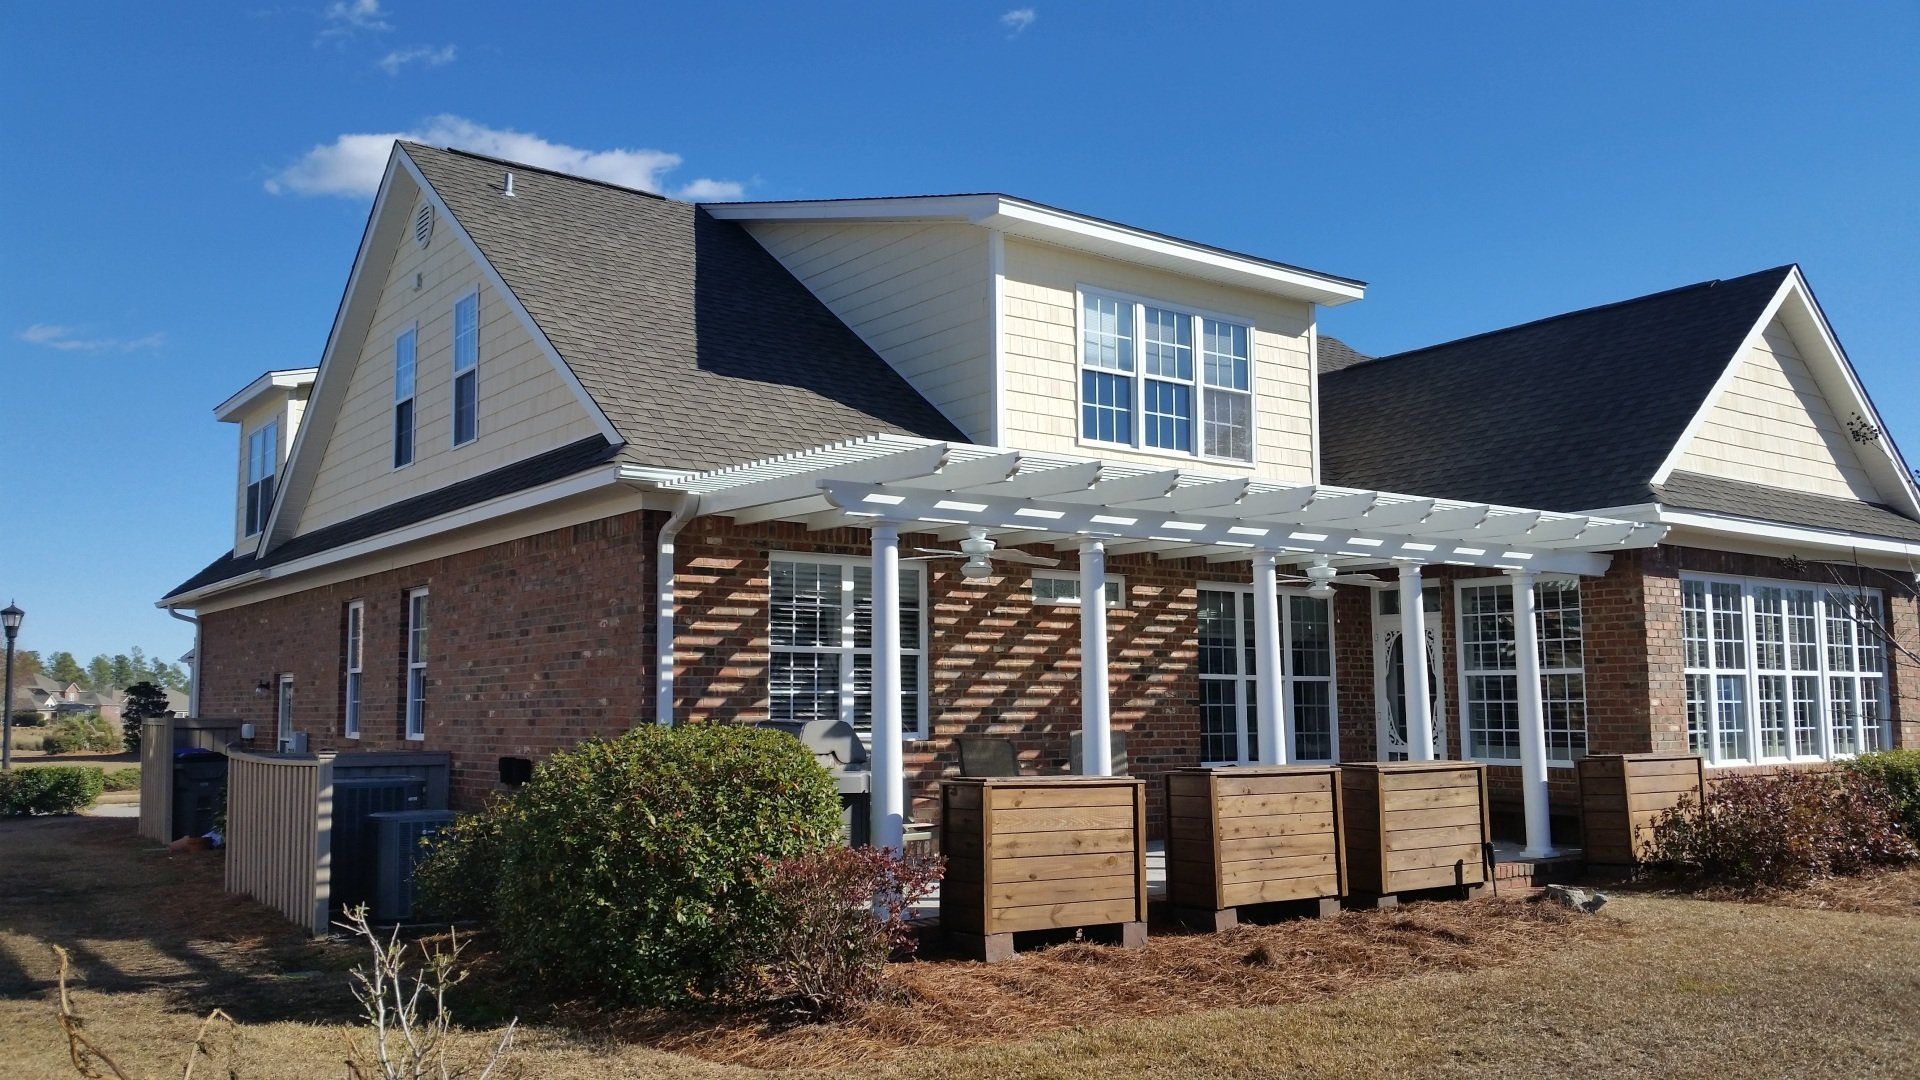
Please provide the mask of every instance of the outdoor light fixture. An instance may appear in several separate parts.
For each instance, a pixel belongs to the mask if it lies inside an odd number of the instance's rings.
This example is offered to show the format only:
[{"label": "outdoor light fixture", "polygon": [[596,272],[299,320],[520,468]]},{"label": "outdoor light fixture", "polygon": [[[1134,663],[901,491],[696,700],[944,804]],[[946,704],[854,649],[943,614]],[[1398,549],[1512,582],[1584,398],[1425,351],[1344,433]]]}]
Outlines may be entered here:
[{"label": "outdoor light fixture", "polygon": [[265,698],[273,688],[271,682],[263,680],[256,684],[255,692],[257,697]]},{"label": "outdoor light fixture", "polygon": [[13,676],[15,643],[25,612],[10,600],[9,605],[0,611],[0,628],[4,628],[5,640],[5,668],[3,708],[0,708],[0,770],[11,769],[11,730],[14,705],[13,698]]}]

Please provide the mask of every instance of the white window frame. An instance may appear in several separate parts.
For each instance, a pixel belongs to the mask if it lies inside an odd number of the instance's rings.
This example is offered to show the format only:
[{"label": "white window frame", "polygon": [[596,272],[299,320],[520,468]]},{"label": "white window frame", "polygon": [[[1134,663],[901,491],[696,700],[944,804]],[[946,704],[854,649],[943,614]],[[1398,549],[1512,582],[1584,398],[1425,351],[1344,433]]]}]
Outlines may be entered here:
[{"label": "white window frame", "polygon": [[[1454,614],[1455,671],[1458,689],[1457,732],[1462,758],[1492,765],[1519,767],[1522,758],[1517,748],[1514,757],[1481,756],[1473,753],[1472,720],[1474,700],[1472,678],[1513,678],[1515,707],[1519,710],[1517,650],[1513,667],[1489,668],[1470,666],[1464,594],[1468,588],[1506,587],[1511,597],[1513,578],[1504,576],[1456,580],[1454,584]],[[1588,636],[1584,592],[1580,596],[1581,628],[1581,665],[1548,666],[1544,648],[1540,650],[1540,689],[1543,727],[1546,722],[1545,710],[1552,699],[1549,690],[1553,677],[1580,676],[1582,689],[1580,694],[1581,728],[1587,753],[1591,753],[1592,728],[1584,663]],[[1570,583],[1579,591],[1582,579],[1574,575],[1542,574],[1535,578],[1536,589],[1543,585]],[[1571,756],[1554,756],[1554,747],[1549,739],[1547,766],[1572,769],[1575,763]],[[1536,642],[1540,641],[1539,608],[1536,602]],[[1525,717],[1521,716],[1518,723],[1526,724]]]},{"label": "white window frame", "polygon": [[283,748],[290,736],[294,734],[293,723],[293,706],[295,687],[295,676],[290,673],[279,673],[275,680],[275,744],[277,750]]},{"label": "white window frame", "polygon": [[[477,286],[455,299],[450,316],[452,335],[452,375],[449,386],[449,422],[451,445],[455,449],[476,443],[479,432],[478,424],[480,361],[480,331],[481,323],[480,292]],[[473,432],[464,440],[459,438],[460,390],[463,378],[467,378],[471,387]],[[469,301],[472,305],[473,321],[471,333],[471,357],[466,367],[462,368],[462,337],[460,327],[460,308]]]},{"label": "white window frame", "polygon": [[[1881,589],[1798,580],[1687,572],[1680,574],[1683,678],[1682,709],[1687,709],[1693,699],[1690,682],[1704,677],[1707,690],[1704,755],[1689,741],[1689,751],[1703,757],[1710,767],[1847,760],[1871,748],[1886,746],[1891,709],[1888,644],[1882,641],[1875,650],[1881,663],[1876,671],[1864,668],[1862,634],[1877,634],[1884,624],[1885,598]],[[1713,635],[1713,584],[1730,584],[1740,588],[1739,624],[1742,636],[1741,665],[1721,666]],[[1785,668],[1760,668],[1754,592],[1760,588],[1781,588]],[[1786,676],[1785,755],[1763,754],[1759,713],[1759,688],[1761,676]],[[1814,593],[1815,668],[1794,664],[1792,636],[1785,594],[1798,589]],[[1816,677],[1817,754],[1797,753],[1793,716],[1795,677]],[[1743,727],[1745,755],[1735,756],[1723,752],[1720,709],[1721,679],[1739,679],[1744,697]],[[1685,635],[1686,590],[1688,583],[1702,584],[1707,594],[1706,665],[1693,664],[1687,654]],[[1835,680],[1852,686],[1851,750],[1838,750],[1834,736]],[[1876,614],[1869,627],[1858,615],[1830,613],[1830,601],[1836,594],[1871,605]],[[1870,680],[1878,683],[1880,715],[1869,720],[1858,705],[1865,701],[1864,684]],[[1845,645],[1830,641],[1830,619],[1839,618],[1851,626],[1853,641]],[[1833,649],[1847,649],[1851,659],[1851,669],[1835,668]]]},{"label": "white window frame", "polygon": [[[1083,283],[1076,286],[1074,317],[1075,339],[1074,405],[1073,420],[1076,444],[1095,449],[1114,449],[1184,461],[1206,461],[1242,468],[1254,466],[1259,460],[1258,379],[1254,319],[1132,294],[1122,291]],[[1149,446],[1145,441],[1145,384],[1148,379],[1188,386],[1193,394],[1192,452]],[[1086,310],[1089,297],[1132,305],[1132,371],[1124,373],[1086,363]],[[1190,380],[1147,374],[1144,367],[1145,307],[1154,307],[1189,319],[1191,328],[1193,375]],[[1088,438],[1084,422],[1084,374],[1089,371],[1126,378],[1130,384],[1131,440],[1122,442]],[[1204,381],[1204,323],[1209,320],[1244,329],[1247,335],[1248,386],[1244,391],[1228,387],[1212,387]],[[1248,456],[1244,459],[1205,454],[1206,392],[1211,389],[1245,396],[1248,409]]]},{"label": "white window frame", "polygon": [[[406,611],[405,623],[406,633],[406,679],[402,689],[405,739],[415,741],[425,740],[426,680],[430,653],[425,640],[432,624],[429,587],[408,589],[405,595]],[[424,625],[416,625],[417,601],[426,605]]]},{"label": "white window frame", "polygon": [[346,610],[345,654],[343,660],[343,738],[361,739],[362,721],[362,696],[364,684],[365,606],[364,599],[348,602]]},{"label": "white window frame", "polygon": [[[875,652],[872,642],[867,648],[856,647],[855,618],[857,610],[853,577],[846,569],[872,567],[870,558],[801,552],[773,551],[768,561],[768,604],[765,617],[769,654],[837,655],[839,659],[839,718],[854,726],[863,740],[871,742],[871,726],[861,727],[855,712],[856,687],[855,672],[857,657]],[[774,565],[781,562],[800,565],[832,565],[841,567],[841,639],[839,645],[807,646],[775,645],[772,640],[773,600],[771,577]],[[928,596],[929,574],[924,564],[917,564],[918,648],[901,647],[902,656],[917,656],[916,683],[912,688],[917,704],[914,716],[903,716],[903,741],[929,738],[929,607]],[[769,685],[769,708],[772,699]]]},{"label": "white window frame", "polygon": [[[418,430],[419,426],[418,403],[419,357],[418,322],[396,330],[394,335],[392,360],[394,392],[390,426],[390,463],[394,471],[409,467],[417,460],[419,447]],[[408,434],[407,459],[403,462],[399,461],[399,417],[401,405],[408,405]],[[400,349],[402,340],[407,341],[410,353],[408,365],[408,392],[403,396],[400,392]]]},{"label": "white window frame", "polygon": [[[1332,597],[1315,598],[1304,588],[1280,587],[1276,591],[1276,612],[1281,624],[1282,687],[1283,703],[1297,701],[1296,687],[1303,681],[1328,685],[1330,756],[1326,758],[1288,758],[1294,764],[1334,763],[1340,761],[1339,666]],[[1199,581],[1196,586],[1196,619],[1198,610],[1198,591],[1219,591],[1238,595],[1235,624],[1235,674],[1199,674],[1196,660],[1196,677],[1205,682],[1235,682],[1234,707],[1241,721],[1236,733],[1237,759],[1203,760],[1203,765],[1219,767],[1253,762],[1248,755],[1249,736],[1256,733],[1257,711],[1249,706],[1249,693],[1257,684],[1257,672],[1251,669],[1258,657],[1252,657],[1253,642],[1247,639],[1247,617],[1253,601],[1253,585],[1242,582]],[[1325,676],[1301,676],[1294,673],[1290,662],[1294,643],[1294,626],[1289,599],[1297,597],[1319,600],[1328,606],[1329,644],[1329,673]],[[1297,747],[1296,718],[1288,711],[1282,715],[1282,738],[1290,751]],[[1201,750],[1203,757],[1206,749],[1206,733],[1202,727]]]},{"label": "white window frame", "polygon": [[[279,420],[277,416],[249,432],[244,442],[247,454],[247,467],[244,497],[248,500],[243,508],[243,535],[247,537],[257,536],[262,532],[269,516],[279,460]],[[260,476],[255,475],[255,465],[261,466]],[[256,441],[262,444],[256,449]]]},{"label": "white window frame", "polygon": [[[1035,570],[1032,574],[1028,592],[1035,606],[1057,606],[1078,609],[1081,602],[1080,591],[1080,576],[1074,572]],[[1109,573],[1105,578],[1106,608],[1112,610],[1125,609],[1127,593],[1125,576]],[[1042,595],[1039,585],[1041,581],[1071,584],[1071,594]]]}]

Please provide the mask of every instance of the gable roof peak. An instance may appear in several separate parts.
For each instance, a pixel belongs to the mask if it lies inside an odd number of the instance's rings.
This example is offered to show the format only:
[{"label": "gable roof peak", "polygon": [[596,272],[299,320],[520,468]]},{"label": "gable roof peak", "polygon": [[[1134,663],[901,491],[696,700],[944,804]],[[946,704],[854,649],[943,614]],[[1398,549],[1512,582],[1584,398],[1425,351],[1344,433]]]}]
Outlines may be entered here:
[{"label": "gable roof peak", "polygon": [[439,146],[407,140],[395,140],[395,146],[418,164],[419,159],[414,152],[444,153],[501,166],[505,170],[514,170],[602,187],[664,202],[693,206],[683,200],[677,200],[658,192],[584,175],[536,165],[452,146]]}]

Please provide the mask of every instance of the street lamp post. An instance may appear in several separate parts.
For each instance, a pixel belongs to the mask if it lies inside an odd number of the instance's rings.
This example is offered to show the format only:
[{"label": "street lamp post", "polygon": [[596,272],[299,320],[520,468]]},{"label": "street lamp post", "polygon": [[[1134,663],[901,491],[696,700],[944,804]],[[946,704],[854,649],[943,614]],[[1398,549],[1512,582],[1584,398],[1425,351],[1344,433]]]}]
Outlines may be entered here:
[{"label": "street lamp post", "polygon": [[11,602],[6,608],[0,610],[0,628],[4,629],[5,645],[4,711],[0,713],[0,770],[11,769],[11,732],[14,697],[13,690],[14,657],[17,634],[24,616],[24,611]]}]

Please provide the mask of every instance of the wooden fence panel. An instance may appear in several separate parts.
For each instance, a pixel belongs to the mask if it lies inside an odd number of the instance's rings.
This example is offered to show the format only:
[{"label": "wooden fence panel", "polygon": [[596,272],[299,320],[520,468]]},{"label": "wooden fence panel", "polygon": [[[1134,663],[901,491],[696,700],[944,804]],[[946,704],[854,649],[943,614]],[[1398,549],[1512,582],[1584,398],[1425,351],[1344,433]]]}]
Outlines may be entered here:
[{"label": "wooden fence panel", "polygon": [[229,749],[228,826],[226,837],[226,889],[249,896],[275,909],[316,936],[328,931],[334,755],[263,754]]}]

